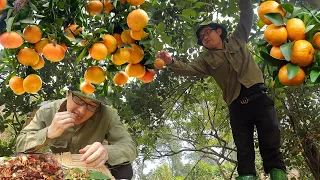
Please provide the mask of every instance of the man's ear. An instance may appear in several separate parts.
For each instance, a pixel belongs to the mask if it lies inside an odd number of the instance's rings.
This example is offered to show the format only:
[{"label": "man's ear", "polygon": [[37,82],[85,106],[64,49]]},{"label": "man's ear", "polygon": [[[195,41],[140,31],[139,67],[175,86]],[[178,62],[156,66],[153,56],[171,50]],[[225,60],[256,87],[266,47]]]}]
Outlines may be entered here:
[{"label": "man's ear", "polygon": [[222,34],[222,30],[223,29],[219,28],[215,31],[219,34],[217,35],[221,35]]}]

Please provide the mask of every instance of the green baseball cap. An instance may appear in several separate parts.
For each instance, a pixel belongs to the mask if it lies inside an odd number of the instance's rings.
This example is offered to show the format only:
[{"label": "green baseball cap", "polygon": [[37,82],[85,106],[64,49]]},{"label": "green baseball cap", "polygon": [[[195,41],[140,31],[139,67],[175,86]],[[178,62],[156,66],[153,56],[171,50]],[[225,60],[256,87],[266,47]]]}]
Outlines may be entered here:
[{"label": "green baseball cap", "polygon": [[80,91],[76,91],[70,90],[73,94],[80,96],[84,98],[90,99],[91,100],[96,103],[106,105],[105,98],[101,97],[96,97],[94,93],[92,94],[86,94]]}]

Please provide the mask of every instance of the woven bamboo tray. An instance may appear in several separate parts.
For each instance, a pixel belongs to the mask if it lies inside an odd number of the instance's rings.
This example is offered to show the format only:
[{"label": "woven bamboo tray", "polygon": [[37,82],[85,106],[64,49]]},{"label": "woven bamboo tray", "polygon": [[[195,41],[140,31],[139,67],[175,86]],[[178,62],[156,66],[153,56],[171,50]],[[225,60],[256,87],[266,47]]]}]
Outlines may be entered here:
[{"label": "woven bamboo tray", "polygon": [[98,167],[99,168],[87,167],[85,163],[85,162],[80,161],[82,154],[72,154],[69,152],[63,152],[65,153],[58,154],[54,154],[55,159],[61,164],[66,167],[71,168],[79,168],[85,170],[94,170],[99,171],[109,177],[110,179],[115,180],[115,179],[112,175],[109,170],[106,166]]}]

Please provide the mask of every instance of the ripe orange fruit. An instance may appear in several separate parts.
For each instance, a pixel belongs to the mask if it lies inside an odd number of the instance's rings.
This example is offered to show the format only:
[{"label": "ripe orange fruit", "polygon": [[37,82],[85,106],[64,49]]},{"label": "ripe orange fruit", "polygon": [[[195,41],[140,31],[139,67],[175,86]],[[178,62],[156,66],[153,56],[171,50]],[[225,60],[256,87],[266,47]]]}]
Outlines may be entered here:
[{"label": "ripe orange fruit", "polygon": [[137,31],[135,31],[131,29],[130,32],[130,36],[133,37],[131,38],[135,40],[139,40],[143,39],[149,35],[143,30],[144,29]]},{"label": "ripe orange fruit", "polygon": [[274,46],[279,46],[286,42],[288,37],[287,29],[283,26],[275,26],[274,24],[270,24],[272,25],[267,26],[266,31],[265,29],[264,36],[265,38],[268,43]]},{"label": "ripe orange fruit", "polygon": [[311,43],[305,40],[299,40],[294,42],[292,49],[292,53],[290,61],[294,64],[295,64],[301,67],[305,67],[310,65],[311,64],[312,64],[314,57],[314,49]]},{"label": "ripe orange fruit", "polygon": [[116,85],[121,86],[127,83],[128,79],[128,75],[124,72],[122,71],[118,71],[120,72],[117,72],[113,79],[113,81]]},{"label": "ripe orange fruit", "polygon": [[0,0],[0,11],[1,11],[6,8],[7,3],[6,0]]},{"label": "ripe orange fruit", "polygon": [[25,91],[23,87],[23,80],[22,78],[17,76],[13,76],[9,81],[9,85],[13,92],[18,95],[21,95],[25,93]]},{"label": "ripe orange fruit", "polygon": [[40,28],[38,26],[34,25],[29,25],[25,27],[23,31],[24,38],[27,42],[32,43],[36,43],[40,41],[42,37],[42,32]]},{"label": "ripe orange fruit", "polygon": [[320,49],[320,32],[317,32],[313,37],[313,42],[316,46],[316,47]]},{"label": "ripe orange fruit", "polygon": [[116,65],[121,65],[127,63],[130,59],[130,52],[125,48],[121,48],[117,50],[117,52],[112,55],[112,62]]},{"label": "ripe orange fruit", "polygon": [[145,67],[141,64],[128,64],[125,69],[126,74],[130,77],[134,77],[139,78],[143,77],[145,75],[146,71]]},{"label": "ripe orange fruit", "polygon": [[12,31],[8,34],[7,32],[3,32],[5,33],[1,34],[0,39],[0,44],[5,48],[16,48],[20,47],[23,43],[24,40],[23,39],[18,33]]},{"label": "ripe orange fruit", "polygon": [[142,82],[147,83],[152,82],[154,78],[155,73],[154,70],[150,69],[151,70],[146,71],[145,75],[143,77],[139,78]]},{"label": "ripe orange fruit", "polygon": [[32,67],[34,70],[38,70],[42,68],[43,66],[44,68],[45,62],[41,56],[39,54],[39,59],[38,63],[32,66]]},{"label": "ripe orange fruit", "polygon": [[109,14],[111,11],[112,9],[113,11],[114,7],[111,1],[109,0],[105,0],[103,1],[104,9],[104,13]]},{"label": "ripe orange fruit", "polygon": [[144,56],[144,52],[141,46],[140,46],[136,44],[129,44],[132,46],[130,47],[125,48],[128,50],[130,54],[130,58],[128,62],[128,63],[132,64],[136,64],[142,61],[142,60]]},{"label": "ripe orange fruit", "polygon": [[31,93],[35,93],[39,91],[41,89],[42,85],[42,81],[40,77],[38,75],[34,74],[31,74],[27,76],[23,81],[23,87],[26,92]]},{"label": "ripe orange fruit", "polygon": [[33,66],[37,64],[39,60],[39,56],[35,50],[30,48],[24,48],[20,50],[17,55],[17,58],[20,63],[26,66]]},{"label": "ripe orange fruit", "polygon": [[274,46],[271,48],[270,55],[271,56],[277,59],[281,60],[285,60],[285,58],[282,53],[280,47],[276,46]]},{"label": "ripe orange fruit", "polygon": [[305,73],[300,67],[298,74],[296,76],[289,80],[288,78],[288,74],[286,65],[285,65],[281,67],[279,71],[278,78],[279,76],[279,80],[283,85],[290,86],[299,86],[304,83],[305,77]]},{"label": "ripe orange fruit", "polygon": [[154,62],[154,67],[158,69],[163,69],[164,65],[165,65],[164,61],[160,58],[157,58]]},{"label": "ripe orange fruit", "polygon": [[129,15],[127,17],[127,23],[129,27],[133,30],[138,31],[143,29],[148,23],[149,19],[147,14],[144,10],[140,9],[136,9],[129,13]]},{"label": "ripe orange fruit", "polygon": [[80,84],[80,89],[83,93],[88,94],[93,94],[94,90],[95,92],[95,87],[90,83],[85,81]]},{"label": "ripe orange fruit", "polygon": [[121,39],[124,44],[131,44],[135,42],[135,41],[130,35],[130,30],[124,30],[121,34]]},{"label": "ripe orange fruit", "polygon": [[123,43],[121,39],[121,35],[118,33],[117,33],[113,34],[113,35],[116,40],[118,45],[124,44]]},{"label": "ripe orange fruit", "polygon": [[146,1],[144,0],[127,0],[127,3],[131,5],[132,6],[137,6],[141,5]]},{"label": "ripe orange fruit", "polygon": [[46,59],[49,60],[53,62],[58,62],[64,59],[65,55],[65,50],[61,45],[57,44],[49,43],[50,44],[45,45],[43,49],[43,54]]},{"label": "ripe orange fruit", "polygon": [[49,44],[51,42],[46,38],[41,39],[39,42],[36,43],[34,47],[37,53],[42,54],[43,53],[43,49],[45,45]]},{"label": "ripe orange fruit", "polygon": [[274,1],[266,1],[262,3],[261,4],[258,9],[258,14],[260,18],[264,23],[268,25],[272,24],[272,22],[265,17],[264,16],[265,14],[270,13],[280,13],[283,18],[286,13],[282,8],[280,4]]},{"label": "ripe orange fruit", "polygon": [[108,53],[108,50],[106,46],[102,43],[96,43],[92,45],[89,50],[89,53],[92,58],[96,60],[103,60],[107,57]]},{"label": "ripe orange fruit", "polygon": [[92,66],[90,67],[86,70],[86,71],[84,75],[85,81],[90,82],[88,83],[100,84],[105,81],[106,74],[104,70],[101,67],[97,66]]},{"label": "ripe orange fruit", "polygon": [[87,11],[88,11],[90,15],[96,15],[101,13],[103,9],[103,4],[98,0],[92,0],[88,2],[87,7]]},{"label": "ripe orange fruit", "polygon": [[288,39],[290,39],[292,41],[296,40],[300,40],[305,39],[306,36],[305,31],[306,28],[304,23],[301,19],[295,18],[291,18],[293,19],[288,20],[286,24],[286,28],[288,33]]},{"label": "ripe orange fruit", "polygon": [[103,42],[106,47],[107,47],[108,51],[109,54],[110,52],[110,54],[114,52],[115,52],[115,51],[117,48],[117,41],[112,35],[108,34],[105,34],[100,37],[102,38],[104,42]]},{"label": "ripe orange fruit", "polygon": [[127,0],[119,0],[120,3],[124,4],[126,1]]},{"label": "ripe orange fruit", "polygon": [[67,33],[71,33],[71,32],[76,35],[80,34],[82,30],[83,29],[76,24],[72,24],[70,25],[66,28],[65,29],[64,31]]}]

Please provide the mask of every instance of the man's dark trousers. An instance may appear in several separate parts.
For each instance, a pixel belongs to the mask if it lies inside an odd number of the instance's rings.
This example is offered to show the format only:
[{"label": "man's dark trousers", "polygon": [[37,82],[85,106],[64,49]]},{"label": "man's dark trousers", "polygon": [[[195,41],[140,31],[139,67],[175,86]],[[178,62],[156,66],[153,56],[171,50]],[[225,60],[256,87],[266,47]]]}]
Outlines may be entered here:
[{"label": "man's dark trousers", "polygon": [[[269,98],[265,91],[264,85],[258,85],[248,89],[242,86],[240,96],[229,106],[230,120],[233,136],[237,149],[238,171],[239,176],[248,175],[252,174],[256,175],[255,165],[254,136],[254,125],[255,125],[258,133],[259,147],[263,161],[264,171],[268,173],[275,168],[286,171],[286,169],[281,151],[280,150],[280,132],[273,100]],[[248,101],[241,101],[245,97],[254,97]]]},{"label": "man's dark trousers", "polygon": [[111,173],[114,177],[116,179],[132,179],[133,175],[133,171],[132,166],[131,164],[124,164],[122,165],[118,165],[112,166],[108,165],[108,167]]}]

